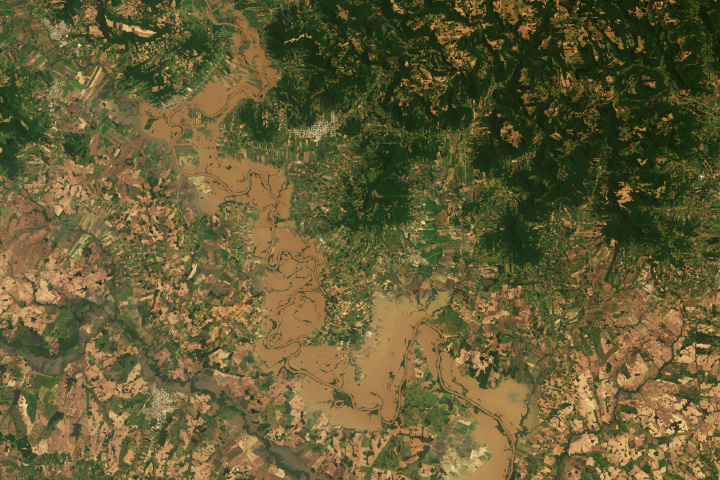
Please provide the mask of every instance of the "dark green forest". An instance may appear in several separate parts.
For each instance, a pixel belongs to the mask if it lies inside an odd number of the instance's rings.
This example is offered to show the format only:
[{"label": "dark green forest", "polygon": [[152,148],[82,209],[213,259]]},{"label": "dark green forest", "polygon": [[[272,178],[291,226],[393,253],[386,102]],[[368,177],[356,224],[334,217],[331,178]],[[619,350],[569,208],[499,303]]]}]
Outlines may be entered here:
[{"label": "dark green forest", "polygon": [[0,52],[0,174],[13,179],[22,172],[24,164],[19,154],[27,145],[45,140],[50,121],[48,112],[42,96],[37,95],[38,92],[47,88],[50,82],[49,75],[32,71],[23,66],[22,59],[17,57],[13,58]]},{"label": "dark green forest", "polygon": [[716,93],[720,50],[720,14],[713,1],[682,1],[657,3],[630,1],[576,2],[479,2],[323,0],[280,4],[263,30],[267,49],[284,73],[264,103],[245,106],[241,118],[259,141],[268,141],[268,119],[291,128],[308,126],[331,111],[337,114],[354,153],[331,191],[330,211],[323,214],[328,228],[376,229],[404,222],[408,214],[408,190],[424,186],[412,169],[432,163],[450,133],[460,133],[472,146],[474,174],[501,184],[504,194],[486,197],[498,214],[495,226],[484,233],[487,244],[500,245],[518,262],[534,261],[542,257],[542,225],[563,211],[579,211],[600,223],[607,244],[630,247],[664,260],[681,261],[703,250],[697,239],[717,237],[717,226],[703,208],[715,195],[718,146]]},{"label": "dark green forest", "polygon": [[[228,34],[224,27],[214,25],[208,20],[192,15],[192,9],[183,2],[173,2],[166,0],[143,0],[135,5],[135,13],[131,16],[125,15],[123,2],[112,0],[67,0],[47,5],[46,15],[55,22],[64,21],[75,31],[85,32],[88,25],[96,26],[100,30],[101,36],[82,33],[75,36],[83,40],[92,51],[103,51],[118,80],[117,85],[119,89],[136,94],[151,103],[159,105],[177,95],[183,96],[205,82],[210,72],[221,64],[229,48]],[[116,23],[138,26],[154,33],[146,37],[116,27]],[[83,14],[90,6],[97,12],[94,18],[89,19]],[[178,21],[169,22],[162,17],[176,13]]]}]

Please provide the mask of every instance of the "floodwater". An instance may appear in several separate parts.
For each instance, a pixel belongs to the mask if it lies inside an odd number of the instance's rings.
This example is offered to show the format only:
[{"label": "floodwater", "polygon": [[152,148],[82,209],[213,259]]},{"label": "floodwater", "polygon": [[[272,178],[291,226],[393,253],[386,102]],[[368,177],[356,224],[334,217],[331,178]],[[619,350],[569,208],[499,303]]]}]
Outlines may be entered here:
[{"label": "floodwater", "polygon": [[325,386],[311,379],[306,377],[302,385],[301,396],[306,400],[307,404],[306,410],[311,412],[316,411],[322,411],[328,419],[330,424],[347,428],[366,431],[371,430],[379,430],[382,424],[378,416],[349,406],[338,404],[333,397],[333,388]]},{"label": "floodwater", "polygon": [[[213,214],[225,200],[249,204],[257,210],[258,218],[253,224],[252,236],[256,255],[264,265],[266,273],[258,285],[265,290],[264,306],[267,312],[264,324],[265,335],[255,349],[270,370],[285,369],[304,376],[302,395],[310,409],[321,409],[333,424],[357,429],[374,430],[396,419],[402,400],[402,389],[406,381],[408,356],[417,345],[423,348],[431,371],[445,389],[475,408],[475,435],[478,442],[486,445],[493,457],[472,474],[484,479],[507,478],[511,476],[516,436],[525,407],[528,388],[514,381],[506,381],[494,390],[480,389],[475,380],[463,376],[448,353],[437,349],[443,334],[426,322],[433,311],[447,303],[448,295],[441,295],[425,306],[408,299],[376,299],[373,310],[373,321],[363,346],[355,350],[343,350],[327,345],[311,345],[306,342],[325,321],[325,301],[319,290],[319,280],[324,261],[313,240],[301,237],[288,220],[292,189],[281,170],[249,161],[245,155],[235,158],[224,157],[218,150],[222,120],[243,99],[261,100],[278,78],[259,45],[259,38],[244,18],[236,15],[233,26],[233,60],[225,72],[210,79],[199,91],[167,108],[156,108],[141,102],[137,108],[144,135],[167,142],[176,168],[196,186],[195,206],[203,213]],[[211,8],[208,4],[208,19],[217,24]],[[337,395],[350,401],[337,402]]]},{"label": "floodwater", "polygon": [[515,453],[516,436],[520,427],[522,417],[526,412],[525,402],[530,392],[529,387],[512,379],[504,381],[496,389],[481,389],[475,379],[464,376],[460,373],[454,359],[446,352],[437,350],[437,344],[442,338],[440,332],[430,325],[424,324],[419,330],[416,338],[428,359],[428,365],[432,373],[446,390],[463,399],[472,406],[477,407],[478,412],[475,416],[475,438],[478,443],[486,445],[492,457],[476,471],[460,478],[468,480],[479,479],[509,478],[512,471],[512,463]]}]

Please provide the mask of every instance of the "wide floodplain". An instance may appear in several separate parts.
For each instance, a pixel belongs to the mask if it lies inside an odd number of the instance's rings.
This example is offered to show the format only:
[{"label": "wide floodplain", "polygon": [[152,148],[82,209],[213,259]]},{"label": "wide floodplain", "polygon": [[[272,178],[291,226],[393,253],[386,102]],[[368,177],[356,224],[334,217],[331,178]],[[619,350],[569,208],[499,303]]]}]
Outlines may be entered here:
[{"label": "wide floodplain", "polygon": [[[475,408],[474,433],[477,443],[486,445],[492,456],[480,469],[465,477],[489,479],[510,477],[516,435],[526,408],[527,387],[511,380],[492,390],[481,389],[475,380],[463,376],[449,354],[437,348],[444,335],[427,322],[434,311],[447,303],[449,295],[440,295],[422,305],[406,298],[375,299],[371,328],[362,348],[356,350],[342,349],[327,345],[311,345],[306,341],[325,321],[325,301],[319,289],[319,280],[324,261],[313,240],[301,237],[288,221],[293,190],[280,169],[248,160],[246,155],[227,157],[218,152],[221,123],[241,99],[261,100],[274,84],[277,76],[261,48],[257,34],[243,17],[236,15],[233,27],[233,58],[227,71],[210,79],[203,88],[164,108],[141,104],[138,110],[140,127],[145,135],[167,142],[177,170],[190,179],[197,188],[196,209],[212,215],[224,201],[235,201],[251,205],[259,214],[253,225],[252,237],[256,255],[264,264],[266,273],[259,285],[265,292],[265,334],[256,347],[257,352],[270,370],[284,368],[305,377],[302,393],[310,408],[322,409],[333,423],[349,428],[373,430],[396,420],[403,396],[403,388],[410,374],[408,358],[418,346],[423,350],[431,373],[445,389]],[[333,400],[333,391],[342,393],[351,402],[340,404]],[[208,4],[207,17],[217,24],[212,10]]]}]

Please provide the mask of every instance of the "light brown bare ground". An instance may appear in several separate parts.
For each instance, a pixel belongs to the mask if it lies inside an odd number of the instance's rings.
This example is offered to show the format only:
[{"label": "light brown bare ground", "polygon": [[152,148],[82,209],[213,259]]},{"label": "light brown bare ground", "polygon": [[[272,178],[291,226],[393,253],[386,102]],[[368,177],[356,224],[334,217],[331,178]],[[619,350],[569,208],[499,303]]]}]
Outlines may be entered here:
[{"label": "light brown bare ground", "polygon": [[[198,186],[197,209],[212,215],[225,200],[246,203],[257,209],[260,218],[252,225],[255,252],[268,269],[261,284],[265,291],[266,334],[255,350],[272,371],[284,368],[305,376],[302,393],[311,408],[321,408],[333,423],[359,429],[378,429],[382,422],[393,422],[398,414],[406,374],[405,366],[410,350],[419,344],[425,351],[431,371],[446,389],[479,409],[475,431],[479,442],[487,445],[494,457],[481,468],[485,479],[510,477],[516,432],[525,407],[522,403],[527,392],[521,384],[505,383],[493,391],[480,389],[474,381],[459,374],[452,358],[436,349],[442,333],[425,322],[430,312],[447,302],[447,297],[441,297],[424,308],[406,299],[383,299],[375,301],[372,330],[363,347],[357,351],[341,350],[328,345],[307,345],[305,339],[324,323],[324,299],[318,290],[323,258],[314,245],[297,234],[288,221],[292,189],[280,170],[241,158],[224,158],[218,151],[220,125],[228,113],[244,98],[262,99],[275,82],[276,75],[259,45],[257,34],[244,18],[237,17],[233,26],[234,59],[227,74],[214,77],[194,96],[166,109],[140,104],[140,126],[153,120],[144,134],[167,142],[177,169]],[[333,404],[333,389],[345,393],[352,401],[352,407]],[[207,17],[217,24],[209,2]]]}]

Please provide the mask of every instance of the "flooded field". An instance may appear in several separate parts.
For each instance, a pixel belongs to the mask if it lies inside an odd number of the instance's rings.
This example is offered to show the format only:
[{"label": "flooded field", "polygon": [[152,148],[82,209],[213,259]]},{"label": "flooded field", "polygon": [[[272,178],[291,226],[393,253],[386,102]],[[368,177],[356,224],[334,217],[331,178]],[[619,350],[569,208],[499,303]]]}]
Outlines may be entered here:
[{"label": "flooded field", "polygon": [[525,401],[530,392],[528,387],[513,380],[507,380],[494,389],[481,389],[474,379],[461,375],[454,360],[447,352],[437,350],[437,346],[442,337],[439,331],[425,323],[419,330],[416,339],[428,358],[428,364],[434,376],[439,379],[444,388],[478,409],[475,420],[475,437],[478,442],[486,445],[492,456],[479,470],[463,478],[468,479],[489,479],[509,477],[515,452],[516,437],[522,417],[526,411]]},{"label": "flooded field", "polygon": [[[140,103],[137,112],[144,134],[168,143],[177,170],[191,180],[197,189],[196,208],[212,215],[224,201],[247,203],[256,209],[260,217],[253,224],[252,236],[256,255],[264,264],[266,273],[259,285],[265,292],[265,335],[255,349],[271,370],[285,369],[305,376],[302,393],[310,409],[322,409],[332,423],[350,428],[373,430],[396,419],[401,402],[408,356],[418,345],[425,351],[431,371],[445,389],[477,408],[475,433],[478,443],[486,444],[493,457],[481,467],[479,478],[492,479],[510,477],[516,433],[525,410],[526,387],[515,382],[506,382],[494,390],[481,390],[474,380],[462,376],[448,353],[437,350],[442,334],[426,322],[434,310],[444,305],[449,297],[441,296],[425,306],[408,299],[377,299],[373,309],[373,322],[362,348],[356,351],[340,350],[330,345],[309,345],[305,340],[324,323],[325,301],[319,291],[319,279],[324,260],[312,240],[300,237],[288,220],[292,189],[280,170],[248,160],[245,155],[235,158],[224,157],[218,150],[221,122],[242,98],[261,99],[275,83],[276,75],[259,45],[257,34],[241,16],[234,16],[233,28],[234,56],[227,73],[213,78],[201,89],[163,109]],[[211,7],[208,3],[208,18],[217,24]],[[231,12],[222,12],[223,18],[233,18]]]}]

